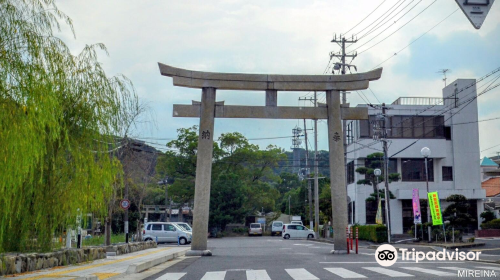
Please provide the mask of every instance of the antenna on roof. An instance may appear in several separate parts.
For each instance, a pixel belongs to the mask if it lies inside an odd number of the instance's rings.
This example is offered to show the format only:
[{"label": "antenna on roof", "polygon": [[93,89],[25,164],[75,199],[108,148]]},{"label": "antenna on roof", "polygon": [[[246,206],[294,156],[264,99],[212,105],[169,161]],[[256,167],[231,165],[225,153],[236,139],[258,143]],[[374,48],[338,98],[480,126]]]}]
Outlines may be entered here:
[{"label": "antenna on roof", "polygon": [[445,84],[445,88],[447,84],[446,85],[447,78],[446,74],[449,70],[451,73],[451,70],[450,69],[441,69],[436,73],[442,73],[444,77],[442,80],[443,80]]}]

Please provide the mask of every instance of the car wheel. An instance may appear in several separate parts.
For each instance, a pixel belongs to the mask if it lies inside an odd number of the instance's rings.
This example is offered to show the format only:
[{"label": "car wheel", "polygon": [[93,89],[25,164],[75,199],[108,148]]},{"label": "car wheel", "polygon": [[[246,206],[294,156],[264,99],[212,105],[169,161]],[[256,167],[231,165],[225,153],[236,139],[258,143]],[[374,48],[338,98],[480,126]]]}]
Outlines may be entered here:
[{"label": "car wheel", "polygon": [[146,238],[145,241],[154,241],[150,238]]},{"label": "car wheel", "polygon": [[290,237],[290,235],[289,234],[285,234],[284,239],[289,239]]},{"label": "car wheel", "polygon": [[182,236],[179,240],[179,244],[181,245],[185,245],[187,242],[188,241],[184,238]]},{"label": "car wheel", "polygon": [[314,235],[313,234],[309,234],[307,238],[310,239],[314,238]]}]

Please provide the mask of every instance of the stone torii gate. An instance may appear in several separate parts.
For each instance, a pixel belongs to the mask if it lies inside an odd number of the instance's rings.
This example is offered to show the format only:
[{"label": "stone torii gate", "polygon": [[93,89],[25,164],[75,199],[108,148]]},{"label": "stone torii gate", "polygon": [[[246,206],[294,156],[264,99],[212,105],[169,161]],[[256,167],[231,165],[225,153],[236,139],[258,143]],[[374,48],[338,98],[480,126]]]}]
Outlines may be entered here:
[{"label": "stone torii gate", "polygon": [[[340,106],[340,91],[345,91],[367,89],[370,81],[380,79],[382,72],[382,68],[364,73],[345,75],[280,75],[223,73],[192,71],[173,67],[159,63],[161,75],[173,78],[173,84],[177,86],[202,89],[202,95],[201,102],[192,101],[192,105],[173,105],[173,117],[200,117],[195,186],[195,193],[193,227],[193,237],[191,249],[186,255],[210,256],[211,252],[207,248],[207,240],[212,163],[214,118],[256,118],[279,119],[328,119],[329,161],[331,181],[332,216],[334,235],[335,253],[344,253],[347,249],[345,229],[348,223],[347,210],[347,195],[345,183],[344,154],[341,119],[368,119],[368,108],[349,108],[347,104]],[[293,107],[277,106],[277,91],[326,91],[326,106],[320,107]],[[234,106],[224,105],[224,101],[216,102],[216,89],[223,90],[261,90],[266,92],[266,106]]]}]

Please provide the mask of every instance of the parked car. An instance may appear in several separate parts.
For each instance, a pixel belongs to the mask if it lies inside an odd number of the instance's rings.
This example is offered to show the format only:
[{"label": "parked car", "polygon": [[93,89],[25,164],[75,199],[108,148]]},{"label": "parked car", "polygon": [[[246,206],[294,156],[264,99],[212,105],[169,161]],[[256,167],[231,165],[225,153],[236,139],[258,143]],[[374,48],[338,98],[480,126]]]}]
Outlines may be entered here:
[{"label": "parked car", "polygon": [[302,221],[291,221],[291,223],[290,224],[303,225]]},{"label": "parked car", "polygon": [[191,243],[192,239],[192,234],[188,232],[183,230],[180,226],[172,223],[158,222],[149,222],[151,223],[146,223],[143,232],[143,241],[155,241],[158,243],[175,242],[183,245]]},{"label": "parked car", "polygon": [[249,229],[248,234],[251,235],[258,235],[262,236],[263,234],[262,225],[259,223],[251,223]]},{"label": "parked car", "polygon": [[282,237],[285,239],[296,238],[305,238],[309,239],[311,238],[315,238],[315,234],[314,231],[309,229],[302,225],[290,224],[284,224],[283,227]]},{"label": "parked car", "polygon": [[188,223],[182,222],[172,222],[172,223],[177,225],[183,229],[185,231],[192,233],[192,229],[190,225]]},{"label": "parked car", "polygon": [[283,222],[281,221],[273,221],[271,228],[271,235],[281,235],[282,230],[283,226]]}]

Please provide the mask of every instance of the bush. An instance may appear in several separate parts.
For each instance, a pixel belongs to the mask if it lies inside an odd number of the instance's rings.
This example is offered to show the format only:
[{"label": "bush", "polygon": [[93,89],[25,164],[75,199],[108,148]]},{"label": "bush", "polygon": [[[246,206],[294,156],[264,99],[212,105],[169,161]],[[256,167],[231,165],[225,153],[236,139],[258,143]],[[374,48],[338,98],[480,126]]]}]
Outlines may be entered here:
[{"label": "bush", "polygon": [[[432,223],[424,223],[423,228],[418,224],[417,231],[417,238],[422,239],[422,228],[424,233],[423,236],[423,240],[428,240],[428,226],[431,225],[431,241],[444,241],[443,233],[443,229],[441,225],[437,226],[432,226]],[[450,225],[446,225],[446,235],[447,241],[451,241],[453,238],[453,229]],[[463,232],[456,228],[454,230],[454,235],[455,241],[461,241],[463,236]],[[415,235],[414,226],[407,232],[413,236]],[[437,240],[435,239],[437,235]]]},{"label": "bush", "polygon": [[483,218],[483,223],[485,223],[493,220],[496,219],[495,213],[494,213],[491,211],[488,210],[483,212],[480,215],[481,218]]},{"label": "bush", "polygon": [[232,232],[237,233],[246,233],[248,232],[248,228],[244,227],[240,227],[238,228],[234,228],[233,227]]},{"label": "bush", "polygon": [[366,240],[373,241],[378,243],[387,242],[388,238],[387,237],[387,227],[383,225],[357,225],[353,226],[355,232],[355,228],[358,228],[359,235],[359,239],[362,240]]},{"label": "bush", "polygon": [[482,229],[500,229],[500,219],[495,219],[488,222],[482,223],[481,226]]}]

